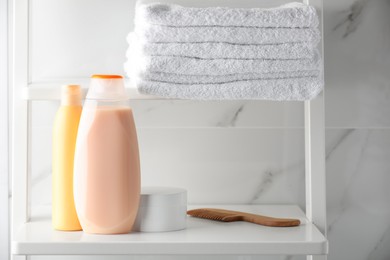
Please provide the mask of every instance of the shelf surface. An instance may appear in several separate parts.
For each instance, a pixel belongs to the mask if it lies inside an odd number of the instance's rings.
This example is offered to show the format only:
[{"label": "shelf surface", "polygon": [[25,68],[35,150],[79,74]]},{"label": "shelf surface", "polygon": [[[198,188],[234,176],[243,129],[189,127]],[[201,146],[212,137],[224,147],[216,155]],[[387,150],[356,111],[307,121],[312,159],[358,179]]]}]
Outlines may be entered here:
[{"label": "shelf surface", "polygon": [[188,217],[186,230],[157,233],[132,233],[121,235],[96,235],[86,234],[81,231],[75,232],[64,232],[52,230],[50,215],[44,213],[37,217],[32,218],[30,222],[23,225],[18,231],[12,242],[12,254],[29,255],[95,255],[99,254],[108,255],[123,255],[127,254],[140,255],[185,255],[189,254],[202,255],[220,255],[271,254],[303,255],[328,254],[328,241],[315,226],[307,220],[304,213],[298,206],[290,205],[198,205],[189,207],[189,209],[203,207],[216,207],[249,212],[277,217],[286,217],[297,218],[301,220],[301,225],[297,227],[287,227],[283,228],[267,227],[245,222],[234,222],[228,223]]},{"label": "shelf surface", "polygon": [[[61,96],[61,84],[32,84],[27,87],[24,87],[22,92],[21,97],[26,100],[36,101],[43,100],[60,100]],[[139,93],[138,89],[134,87],[130,87],[126,83],[126,92],[131,100],[156,100],[169,99],[167,98],[150,95],[146,95]],[[86,84],[82,85],[83,98],[85,98],[87,91]]]},{"label": "shelf surface", "polygon": [[[35,83],[29,84],[21,88],[21,92],[19,96],[24,100],[35,101],[40,101],[61,100],[61,86],[68,84],[77,84],[81,85],[82,89],[82,98],[84,99],[87,93],[88,87],[90,83],[90,79],[85,79],[61,79],[53,81],[46,81]],[[128,80],[126,78],[125,82],[125,86],[126,92],[130,100],[184,100],[177,98],[172,98],[150,95],[140,93],[136,87]],[[283,102],[283,101],[262,100],[262,101]],[[302,102],[300,101],[284,101],[287,102]]]}]

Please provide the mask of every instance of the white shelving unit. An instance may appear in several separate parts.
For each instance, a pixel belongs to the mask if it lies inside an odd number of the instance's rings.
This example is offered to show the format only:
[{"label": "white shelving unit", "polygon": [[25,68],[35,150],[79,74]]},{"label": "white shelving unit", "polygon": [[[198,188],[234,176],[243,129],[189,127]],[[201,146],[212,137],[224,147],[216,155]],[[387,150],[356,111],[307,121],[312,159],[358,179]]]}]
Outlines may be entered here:
[{"label": "white shelving unit", "polygon": [[[328,242],[326,238],[326,197],[324,123],[324,96],[323,92],[315,100],[305,101],[305,137],[306,213],[294,205],[224,205],[222,207],[279,217],[298,217],[302,223],[299,227],[281,228],[273,228],[243,223],[222,223],[188,217],[188,229],[180,231],[161,233],[134,233],[123,235],[112,235],[104,236],[83,234],[83,232],[63,232],[55,231],[51,228],[50,209],[41,209],[40,217],[30,218],[28,203],[29,199],[31,160],[31,103],[41,100],[60,99],[59,91],[55,86],[61,85],[61,81],[42,84],[29,84],[28,63],[28,37],[29,31],[28,10],[29,0],[14,0],[13,61],[13,155],[13,181],[11,252],[14,259],[24,259],[30,255],[121,255],[125,254],[148,255],[184,255],[199,254],[222,255],[231,254],[235,255],[258,254],[307,255],[307,259],[325,260],[328,253]],[[156,97],[141,95],[134,88],[127,90],[133,99],[160,99]],[[310,4],[318,8],[322,21],[322,0],[311,0]]]}]

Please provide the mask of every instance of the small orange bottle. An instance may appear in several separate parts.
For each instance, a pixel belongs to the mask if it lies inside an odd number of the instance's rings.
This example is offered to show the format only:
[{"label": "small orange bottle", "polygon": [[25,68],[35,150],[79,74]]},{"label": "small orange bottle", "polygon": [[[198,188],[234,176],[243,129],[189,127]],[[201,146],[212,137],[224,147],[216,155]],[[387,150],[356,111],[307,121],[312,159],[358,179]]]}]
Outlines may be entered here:
[{"label": "small orange bottle", "polygon": [[66,85],[62,87],[61,105],[56,115],[53,130],[52,165],[52,225],[54,229],[67,231],[78,230],[82,230],[75,209],[73,193],[73,172],[75,145],[78,131],[79,122],[82,110],[81,99],[81,89],[79,85]]}]

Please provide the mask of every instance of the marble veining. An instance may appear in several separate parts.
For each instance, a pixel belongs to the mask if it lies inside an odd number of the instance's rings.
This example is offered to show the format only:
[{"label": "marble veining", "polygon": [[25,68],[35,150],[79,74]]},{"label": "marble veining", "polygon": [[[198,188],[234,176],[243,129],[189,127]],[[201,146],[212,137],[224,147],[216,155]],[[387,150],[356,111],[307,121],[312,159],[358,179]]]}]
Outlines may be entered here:
[{"label": "marble veining", "polygon": [[330,159],[329,158],[338,147],[343,144],[344,140],[345,140],[350,136],[351,136],[356,129],[347,129],[343,131],[339,138],[335,140],[330,144],[326,147],[326,160]]},{"label": "marble veining", "polygon": [[382,236],[379,240],[375,246],[369,253],[367,259],[370,260],[386,260],[390,259],[390,250],[388,250],[388,248],[390,244],[390,224],[386,229]]},{"label": "marble veining", "polygon": [[325,11],[324,23],[325,47],[326,117],[327,126],[351,128],[378,128],[390,126],[390,119],[388,115],[390,110],[390,75],[388,71],[390,64],[390,40],[389,21],[390,2],[386,0],[352,0],[338,1],[324,1]]},{"label": "marble veining", "polygon": [[338,30],[341,26],[345,25],[346,27],[343,37],[345,38],[350,34],[354,32],[358,27],[359,23],[360,23],[363,16],[362,14],[368,2],[373,0],[356,0],[350,7],[348,11],[343,11],[344,19],[336,25],[333,29],[334,30]]},{"label": "marble veining", "polygon": [[[259,179],[260,179],[259,183],[254,191],[254,194],[248,203],[253,204],[257,204],[263,202],[263,197],[266,192],[278,185],[282,181],[278,179],[283,175],[287,175],[290,174],[296,176],[299,182],[303,183],[302,186],[304,186],[305,173],[304,170],[304,160],[300,160],[297,162],[295,162],[280,169],[274,170],[267,170],[261,173]],[[305,203],[303,196],[297,196],[301,198],[294,202],[299,205],[304,209]],[[293,192],[299,194],[299,192],[295,191]]]},{"label": "marble veining", "polygon": [[[349,205],[350,195],[350,190],[354,183],[357,174],[359,174],[359,170],[363,162],[364,164],[364,158],[367,147],[367,145],[371,132],[372,131],[368,131],[363,137],[363,141],[361,146],[359,149],[358,157],[356,165],[354,168],[345,185],[342,196],[339,198],[338,205],[333,205],[340,209],[340,215],[328,223],[328,231],[331,232],[333,228],[335,223],[339,220],[343,213]],[[327,159],[329,159],[335,150],[343,145],[343,141],[357,131],[354,129],[349,129],[342,131],[340,137],[336,143],[330,151],[327,150]]]},{"label": "marble veining", "polygon": [[236,126],[239,116],[243,111],[245,107],[246,104],[244,103],[240,104],[236,105],[238,106],[232,107],[231,111],[229,111],[224,115],[222,119],[219,120],[216,124],[217,127],[232,127]]},{"label": "marble veining", "polygon": [[[353,183],[355,177],[358,172],[359,165],[362,161],[362,157],[366,148],[367,143],[368,139],[368,135],[366,135],[364,144],[360,148],[359,158],[357,162],[356,166],[352,174],[344,188],[343,192],[338,201],[338,203],[332,206],[338,208],[339,212],[338,216],[328,222],[328,232],[332,232],[336,222],[338,222],[349,205],[348,197],[349,193],[349,189]],[[346,139],[353,136],[357,129],[347,129],[345,130],[341,130],[340,133],[339,138],[335,140],[332,146],[327,148],[326,159],[330,160],[332,155],[334,155],[338,148],[342,147]]]},{"label": "marble veining", "polygon": [[[272,171],[266,171],[261,179],[261,181],[258,186],[256,190],[255,194],[251,200],[251,204],[254,204],[255,201],[260,198],[264,191],[268,189],[267,188],[273,184],[275,175]],[[281,171],[278,172],[281,173]]]},{"label": "marble veining", "polygon": [[[327,162],[328,188],[328,234],[332,248],[329,259],[389,259],[390,252],[387,246],[389,239],[390,215],[390,196],[387,186],[390,180],[390,166],[389,159],[390,131],[386,130],[355,130],[349,133],[348,138],[343,138],[349,130],[327,130],[327,142],[337,143],[337,140],[344,140],[332,153]],[[355,248],[349,252],[345,248]]]}]

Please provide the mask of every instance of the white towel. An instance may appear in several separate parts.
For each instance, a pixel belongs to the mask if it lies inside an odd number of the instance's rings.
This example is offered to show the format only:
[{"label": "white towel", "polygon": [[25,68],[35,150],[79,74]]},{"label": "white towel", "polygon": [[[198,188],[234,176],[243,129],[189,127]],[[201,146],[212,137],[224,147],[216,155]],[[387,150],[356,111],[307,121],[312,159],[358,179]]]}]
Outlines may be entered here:
[{"label": "white towel", "polygon": [[208,42],[192,43],[162,43],[140,42],[134,33],[130,33],[127,38],[130,48],[134,48],[139,52],[147,56],[177,56],[197,58],[208,59],[224,58],[228,59],[288,59],[309,58],[313,58],[315,53],[315,48],[309,42],[293,43],[270,44],[266,45],[249,45],[225,43],[212,43]]},{"label": "white towel", "polygon": [[254,73],[240,74],[218,75],[197,75],[177,74],[173,73],[151,72],[145,72],[137,75],[131,74],[133,72],[127,71],[127,76],[132,79],[135,83],[141,81],[149,81],[169,83],[182,84],[191,84],[195,85],[202,84],[212,84],[229,83],[246,81],[251,80],[280,79],[297,78],[318,78],[321,74],[320,70],[307,71],[286,72],[264,73]]},{"label": "white towel", "polygon": [[280,7],[264,9],[258,8],[236,8],[216,7],[198,8],[184,7],[177,5],[155,3],[143,5],[139,5],[136,11],[136,24],[142,24],[147,23],[160,25],[186,27],[187,26],[237,26],[260,27],[290,27],[294,28],[315,27],[318,25],[318,17],[315,8],[304,4],[295,2],[280,6]]},{"label": "white towel", "polygon": [[140,5],[136,10],[135,31],[139,43],[131,45],[127,54],[128,62],[124,65],[128,75],[135,83],[141,93],[171,98],[203,100],[248,100],[252,99],[271,100],[308,100],[314,98],[323,88],[319,52],[314,48],[320,40],[320,33],[318,29],[318,18],[314,8],[300,3],[292,3],[277,8],[267,9],[250,8],[252,9],[215,7],[209,8],[190,8],[173,5],[159,4]]},{"label": "white towel", "polygon": [[139,91],[144,94],[152,95],[170,98],[190,99],[201,100],[251,100],[255,99],[264,100],[308,100],[313,98],[319,94],[323,88],[323,84],[321,78],[292,78],[288,79],[253,80],[219,84],[207,84],[189,85],[166,83],[146,81],[140,80],[137,84]]},{"label": "white towel", "polygon": [[188,42],[192,43],[209,42],[241,44],[271,44],[286,43],[307,42],[315,46],[320,40],[320,34],[318,28],[267,28],[245,27],[218,27],[214,26],[208,27],[169,27],[156,25],[144,26],[140,26],[136,25],[135,31],[141,42],[170,43]]},{"label": "white towel", "polygon": [[182,57],[160,56],[144,56],[135,54],[128,55],[128,60],[125,65],[125,71],[134,71],[134,74],[140,74],[144,72],[160,72],[193,75],[221,75],[234,74],[257,73],[286,72],[312,70],[318,70],[320,63],[319,54],[316,54],[313,59],[288,59],[284,60],[272,59],[267,60],[263,59],[202,59]]}]

